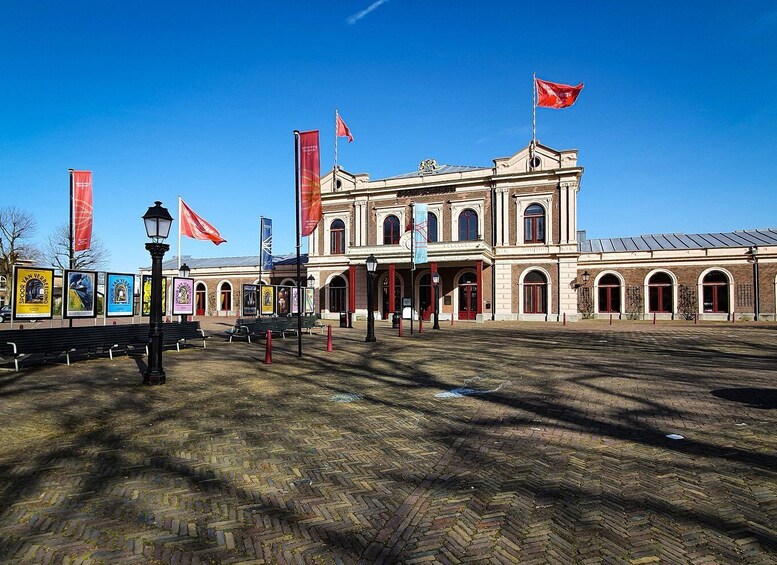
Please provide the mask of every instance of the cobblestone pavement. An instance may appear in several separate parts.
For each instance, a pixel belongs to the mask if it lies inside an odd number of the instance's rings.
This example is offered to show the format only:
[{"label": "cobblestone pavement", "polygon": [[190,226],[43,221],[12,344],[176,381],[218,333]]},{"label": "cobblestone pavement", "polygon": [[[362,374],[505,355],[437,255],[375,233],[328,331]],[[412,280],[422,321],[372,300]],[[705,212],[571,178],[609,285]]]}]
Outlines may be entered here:
[{"label": "cobblestone pavement", "polygon": [[166,386],[141,386],[142,361],[127,357],[78,361],[71,366],[47,365],[0,373],[0,561],[11,563],[675,563],[777,563],[777,383],[775,376],[777,325],[598,324],[582,322],[574,325],[462,324],[401,338],[379,323],[376,344],[364,344],[364,327],[334,330],[334,352],[325,352],[325,336],[304,336],[305,356],[296,357],[296,339],[274,340],[274,364],[264,365],[264,343],[229,343],[215,335],[206,348],[165,353]]}]

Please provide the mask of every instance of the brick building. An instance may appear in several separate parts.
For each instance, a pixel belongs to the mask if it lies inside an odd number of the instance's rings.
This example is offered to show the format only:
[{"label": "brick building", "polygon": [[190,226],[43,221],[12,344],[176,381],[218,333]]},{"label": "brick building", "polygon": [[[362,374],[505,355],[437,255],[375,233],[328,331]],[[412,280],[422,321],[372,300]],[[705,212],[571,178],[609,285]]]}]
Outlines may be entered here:
[{"label": "brick building", "polygon": [[[312,276],[317,290],[317,308],[325,318],[338,316],[341,311],[353,311],[357,317],[366,315],[367,294],[366,259],[372,254],[378,260],[375,315],[385,319],[397,312],[409,317],[412,302],[414,314],[429,320],[436,300],[431,278],[436,272],[440,278],[438,305],[441,319],[474,320],[501,320],[572,321],[581,317],[656,318],[753,318],[757,309],[761,319],[774,319],[776,308],[775,285],[777,281],[777,230],[755,230],[713,234],[668,234],[622,238],[587,240],[577,226],[577,201],[583,173],[576,150],[558,151],[538,143],[532,154],[529,145],[510,157],[494,159],[489,167],[439,165],[430,159],[422,162],[417,171],[372,181],[367,174],[354,174],[341,169],[329,172],[321,178],[323,218],[309,239],[302,279]],[[226,259],[186,259],[198,284],[198,312],[234,314],[241,283],[258,281],[258,261],[254,256]],[[412,266],[409,238],[414,205],[428,204],[428,263]],[[293,284],[296,269],[293,257],[280,259],[265,281],[269,284]],[[174,265],[167,261],[165,274],[172,275]]]}]

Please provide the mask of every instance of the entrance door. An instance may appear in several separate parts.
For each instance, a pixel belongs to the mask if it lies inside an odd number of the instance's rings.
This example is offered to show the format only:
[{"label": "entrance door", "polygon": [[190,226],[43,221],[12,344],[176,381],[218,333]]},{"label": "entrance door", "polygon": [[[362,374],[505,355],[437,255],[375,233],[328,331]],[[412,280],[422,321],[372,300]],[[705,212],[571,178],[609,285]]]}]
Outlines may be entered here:
[{"label": "entrance door", "polygon": [[431,282],[431,274],[424,274],[419,281],[419,309],[421,317],[424,321],[430,321],[433,311],[433,302]]},{"label": "entrance door", "polygon": [[458,300],[458,320],[476,320],[478,299],[477,292],[476,277],[474,273],[465,273],[459,279],[458,289],[459,293]]},{"label": "entrance door", "polygon": [[[387,319],[390,310],[389,305],[388,277],[384,281],[382,291],[382,313],[383,319]],[[395,279],[394,294],[394,303],[393,312],[401,315],[401,283],[397,276]]]},{"label": "entrance door", "polygon": [[201,316],[205,315],[206,301],[206,291],[205,287],[203,283],[198,283],[195,293],[195,313],[197,316]]}]

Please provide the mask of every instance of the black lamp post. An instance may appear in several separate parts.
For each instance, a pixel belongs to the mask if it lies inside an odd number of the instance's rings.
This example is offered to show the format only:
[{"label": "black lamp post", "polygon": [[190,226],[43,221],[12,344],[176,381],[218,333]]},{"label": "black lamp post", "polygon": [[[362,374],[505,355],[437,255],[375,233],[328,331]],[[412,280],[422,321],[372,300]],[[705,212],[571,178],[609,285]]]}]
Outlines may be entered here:
[{"label": "black lamp post", "polygon": [[[190,274],[190,268],[184,262],[179,268],[179,276],[183,278],[188,278]],[[187,315],[183,314],[185,315],[181,315],[180,322],[183,323],[187,321]]]},{"label": "black lamp post", "polygon": [[590,278],[590,274],[587,270],[582,274],[583,284],[585,285],[589,282]]},{"label": "black lamp post", "polygon": [[440,277],[439,273],[435,271],[432,275],[432,280],[434,287],[435,291],[434,298],[434,320],[433,329],[440,330],[439,321],[439,291]]},{"label": "black lamp post", "polygon": [[367,275],[367,296],[368,302],[367,307],[368,311],[367,316],[367,335],[365,341],[368,342],[377,342],[374,333],[374,284],[378,262],[372,253],[366,261]]},{"label": "black lamp post", "polygon": [[168,237],[173,219],[166,208],[162,207],[160,201],[156,201],[154,206],[150,207],[143,217],[147,234],[153,241],[144,245],[150,253],[152,258],[151,301],[149,338],[149,351],[147,368],[143,376],[143,383],[147,385],[154,384],[164,384],[166,379],[165,373],[162,366],[163,337],[162,326],[162,260],[164,255],[169,249],[169,245],[161,242]]},{"label": "black lamp post", "polygon": [[759,287],[758,255],[759,251],[757,246],[750,247],[748,261],[753,264],[754,306],[754,321],[758,321],[760,312]]}]

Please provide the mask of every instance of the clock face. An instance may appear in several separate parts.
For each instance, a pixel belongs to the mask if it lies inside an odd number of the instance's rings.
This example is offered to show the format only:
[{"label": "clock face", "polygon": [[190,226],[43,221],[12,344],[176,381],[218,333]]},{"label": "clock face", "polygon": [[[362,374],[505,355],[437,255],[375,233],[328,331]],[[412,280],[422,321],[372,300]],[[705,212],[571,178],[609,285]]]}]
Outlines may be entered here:
[{"label": "clock face", "polygon": [[409,251],[411,250],[411,240],[413,232],[410,230],[402,234],[399,241],[399,245],[405,249]]}]

